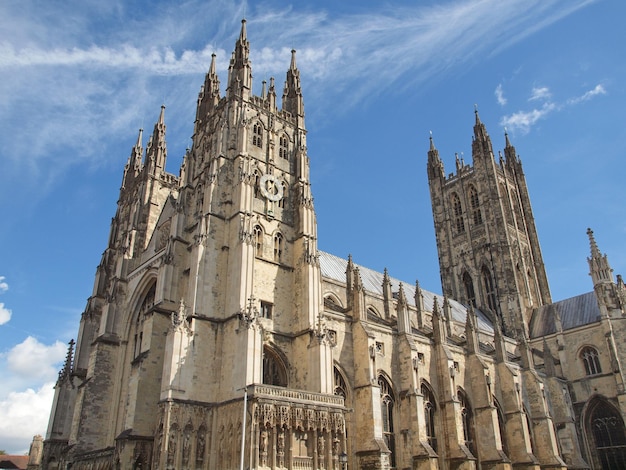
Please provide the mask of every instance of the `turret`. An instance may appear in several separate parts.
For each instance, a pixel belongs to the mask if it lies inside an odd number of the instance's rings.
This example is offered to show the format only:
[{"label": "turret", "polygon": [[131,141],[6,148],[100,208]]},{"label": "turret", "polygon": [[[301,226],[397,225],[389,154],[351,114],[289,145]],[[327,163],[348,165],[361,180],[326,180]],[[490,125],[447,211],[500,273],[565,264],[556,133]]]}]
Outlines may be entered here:
[{"label": "turret", "polygon": [[429,179],[439,179],[443,180],[445,176],[443,164],[439,156],[439,153],[434,144],[432,132],[429,139],[430,143],[428,154],[428,173]]},{"label": "turret", "polygon": [[475,164],[477,161],[477,157],[481,156],[488,157],[493,155],[491,140],[485,126],[480,119],[477,108],[475,110],[474,138],[472,145],[472,155]]},{"label": "turret", "polygon": [[220,84],[216,69],[216,55],[212,54],[211,64],[208,73],[206,74],[205,81],[198,98],[198,106],[196,119],[202,121],[211,110],[215,108],[219,102],[220,96]]},{"label": "turret", "polygon": [[154,127],[153,133],[151,137],[146,151],[146,155],[144,164],[144,168],[150,175],[155,176],[164,172],[165,170],[167,154],[167,149],[165,137],[166,128],[164,120],[165,105],[162,105],[160,115],[158,120]]},{"label": "turret", "polygon": [[587,230],[587,234],[589,238],[591,255],[588,259],[590,270],[589,275],[592,277],[594,288],[604,284],[613,284],[612,275],[613,271],[609,264],[608,259],[606,254],[601,254],[594,237],[593,232],[589,227]]},{"label": "turret", "polygon": [[[282,109],[291,113],[291,114],[300,118],[304,118],[304,106],[301,88],[300,75],[296,65],[296,50],[291,50],[291,62],[290,67],[287,73],[282,101]],[[299,127],[304,127],[303,122]]]},{"label": "turret", "polygon": [[244,18],[239,37],[236,43],[234,51],[230,62],[229,71],[229,78],[227,94],[230,98],[234,95],[241,96],[244,100],[248,99],[251,93],[252,83],[252,78],[251,63],[249,59],[249,53],[250,47],[247,38],[246,21]]}]

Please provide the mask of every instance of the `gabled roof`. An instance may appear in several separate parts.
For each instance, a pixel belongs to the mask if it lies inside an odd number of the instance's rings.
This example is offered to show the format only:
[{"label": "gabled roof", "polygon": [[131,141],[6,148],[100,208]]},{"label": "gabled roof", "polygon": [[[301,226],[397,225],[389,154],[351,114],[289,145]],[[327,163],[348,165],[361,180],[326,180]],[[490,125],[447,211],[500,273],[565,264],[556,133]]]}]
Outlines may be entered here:
[{"label": "gabled roof", "polygon": [[0,469],[17,469],[24,470],[27,468],[29,457],[28,455],[0,455]]},{"label": "gabled roof", "polygon": [[[320,251],[320,264],[322,276],[339,282],[345,285],[346,281],[346,276],[347,260],[325,252]],[[355,263],[355,267],[358,267],[365,290],[375,295],[383,296],[383,274],[362,266]],[[448,299],[450,306],[452,320],[459,323],[465,324],[466,320],[467,310],[466,306],[452,299]],[[405,294],[409,302],[415,298],[415,283],[401,281],[395,278],[390,278],[393,293],[397,293],[399,289],[399,284],[402,283]],[[425,310],[432,312],[433,308],[434,298],[437,297],[440,309],[443,302],[443,295],[433,293],[421,288]],[[478,318],[478,328],[482,331],[493,334],[493,327],[489,319],[483,312],[476,310]]]},{"label": "gabled roof", "polygon": [[563,331],[600,321],[600,311],[594,291],[537,308],[533,313],[530,324],[530,338],[536,338],[556,333],[556,316],[559,316]]}]

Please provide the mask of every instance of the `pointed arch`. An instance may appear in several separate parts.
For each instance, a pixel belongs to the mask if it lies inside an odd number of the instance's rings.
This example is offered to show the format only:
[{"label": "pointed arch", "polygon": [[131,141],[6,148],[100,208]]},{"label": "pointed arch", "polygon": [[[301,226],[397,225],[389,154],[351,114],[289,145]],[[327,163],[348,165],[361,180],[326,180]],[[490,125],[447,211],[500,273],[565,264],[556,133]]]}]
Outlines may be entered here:
[{"label": "pointed arch", "polygon": [[486,265],[483,265],[481,269],[482,280],[485,292],[485,296],[489,309],[491,309],[494,314],[498,314],[498,308],[496,290],[495,284],[492,273]]},{"label": "pointed arch", "polygon": [[395,398],[390,381],[381,373],[378,377],[378,383],[380,390],[380,396],[383,436],[390,451],[390,461],[391,467],[395,467],[395,446],[394,423],[394,412]]},{"label": "pointed arch", "polygon": [[276,232],[273,238],[274,248],[273,246],[274,252],[274,261],[281,262],[282,257],[284,248],[284,237],[280,232]]},{"label": "pointed arch", "polygon": [[289,159],[289,138],[287,134],[283,133],[279,138],[279,157],[285,159]]},{"label": "pointed arch", "polygon": [[502,449],[505,455],[509,456],[508,443],[505,430],[505,416],[502,408],[499,402],[495,396],[493,396],[493,402],[497,412],[498,428]]},{"label": "pointed arch", "polygon": [[432,388],[428,382],[422,381],[420,391],[423,397],[424,414],[425,420],[424,426],[426,431],[426,435],[428,443],[434,452],[438,452],[438,446],[436,429],[437,427],[436,423],[437,417],[437,406],[434,393]]},{"label": "pointed arch", "polygon": [[585,405],[583,422],[585,429],[586,438],[594,468],[600,468],[604,470],[614,470],[626,468],[626,431],[622,417],[616,406],[604,397],[595,395]]},{"label": "pointed arch", "polygon": [[475,441],[475,435],[473,411],[466,393],[463,389],[459,387],[457,394],[459,400],[464,444],[474,457],[477,457]]},{"label": "pointed arch", "polygon": [[346,379],[344,373],[340,369],[338,365],[334,365],[334,382],[333,391],[334,395],[342,396],[344,399],[344,403],[348,399],[348,395],[349,391]]},{"label": "pointed arch", "polygon": [[263,242],[264,238],[264,232],[261,226],[257,224],[253,228],[255,256],[259,257],[263,257],[263,250],[264,246]]},{"label": "pointed arch", "polygon": [[253,145],[257,147],[262,148],[263,142],[263,133],[264,129],[262,124],[260,122],[256,122],[253,124],[252,143]]},{"label": "pointed arch", "polygon": [[586,375],[591,375],[600,374],[602,371],[599,359],[599,355],[598,351],[595,347],[587,345],[580,350],[579,356],[583,364],[585,371]]},{"label": "pointed arch", "polygon": [[471,276],[468,271],[465,271],[462,276],[462,282],[464,287],[467,303],[473,307],[476,307],[476,298],[474,286],[474,282]]},{"label": "pointed arch", "polygon": [[451,196],[451,201],[453,212],[454,220],[454,225],[456,233],[459,234],[465,232],[465,229],[463,217],[463,212],[460,198],[455,191]]},{"label": "pointed arch", "polygon": [[267,385],[273,385],[283,387],[288,387],[288,379],[286,363],[281,358],[277,350],[267,345],[263,346],[263,383]]},{"label": "pointed arch", "polygon": [[135,359],[142,353],[144,339],[143,336],[143,326],[145,315],[154,305],[156,294],[156,286],[157,282],[156,273],[151,272],[143,279],[135,293],[139,293],[131,303],[134,307],[132,309],[132,314],[129,319],[127,330],[127,335],[129,342],[129,347],[132,343],[132,353],[131,360]]},{"label": "pointed arch", "polygon": [[469,196],[470,206],[472,214],[472,220],[474,225],[481,225],[483,222],[478,193],[474,185],[469,185]]}]

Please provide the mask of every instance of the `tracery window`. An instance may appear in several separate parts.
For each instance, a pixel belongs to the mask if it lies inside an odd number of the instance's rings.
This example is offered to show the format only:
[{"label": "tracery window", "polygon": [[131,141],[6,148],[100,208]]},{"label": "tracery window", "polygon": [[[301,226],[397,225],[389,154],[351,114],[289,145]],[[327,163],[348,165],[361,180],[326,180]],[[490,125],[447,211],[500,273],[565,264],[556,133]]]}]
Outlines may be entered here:
[{"label": "tracery window", "polygon": [[156,288],[156,282],[154,281],[144,296],[140,304],[136,315],[135,324],[135,329],[133,349],[133,359],[137,358],[142,353],[143,333],[144,314],[154,305]]},{"label": "tracery window", "polygon": [[337,367],[334,367],[334,395],[342,396],[345,400],[347,397],[347,386],[343,376]]},{"label": "tracery window", "polygon": [[260,148],[262,147],[263,139],[263,129],[262,124],[258,123],[253,125],[253,136],[252,141],[253,145],[254,145]]},{"label": "tracery window", "polygon": [[474,437],[473,420],[473,414],[466,395],[462,390],[459,390],[458,395],[461,410],[461,414],[463,430],[463,435],[466,446],[473,455],[476,456]]},{"label": "tracery window", "polygon": [[478,193],[475,187],[472,185],[469,189],[470,200],[470,204],[472,212],[472,217],[474,225],[479,225],[483,223],[479,200]]},{"label": "tracery window", "polygon": [[280,233],[276,233],[274,236],[274,261],[278,262],[282,261],[281,260],[283,249],[283,235]]},{"label": "tracery window", "polygon": [[288,136],[284,135],[279,138],[279,157],[280,157],[284,159],[288,159],[289,141]]},{"label": "tracery window", "polygon": [[456,193],[452,193],[452,204],[453,208],[455,229],[457,234],[465,232],[462,207],[461,202],[459,197]]},{"label": "tracery window", "polygon": [[580,354],[582,360],[585,368],[586,375],[593,375],[598,374],[602,372],[599,360],[598,352],[594,347],[588,346],[583,348]]},{"label": "tracery window", "polygon": [[287,387],[287,376],[286,369],[281,360],[273,350],[266,346],[263,349],[263,384],[272,385],[283,387]]},{"label": "tracery window", "polygon": [[380,388],[381,404],[381,410],[383,430],[383,435],[387,445],[391,453],[390,457],[391,463],[391,467],[395,467],[395,449],[394,426],[393,413],[394,401],[393,392],[390,385],[384,377],[379,376],[378,380],[378,384]]},{"label": "tracery window", "polygon": [[605,400],[596,398],[590,403],[587,424],[590,433],[593,437],[593,443],[595,446],[595,457],[603,470],[616,470],[626,468],[626,434],[623,420],[616,409]]},{"label": "tracery window", "polygon": [[258,225],[256,225],[253,230],[254,232],[254,239],[255,255],[261,257],[263,254],[263,232],[262,228]]},{"label": "tracery window", "polygon": [[470,306],[476,307],[476,298],[474,288],[473,281],[469,273],[465,272],[462,279],[465,291],[467,302]]},{"label": "tracery window", "polygon": [[498,311],[497,306],[497,299],[495,287],[492,276],[489,270],[486,266],[483,266],[482,271],[483,282],[488,306],[492,311],[496,315]]},{"label": "tracery window", "polygon": [[435,429],[436,410],[437,410],[432,390],[426,384],[422,384],[421,388],[421,392],[423,396],[425,423],[426,434],[428,443],[435,452],[437,452],[437,439]]}]

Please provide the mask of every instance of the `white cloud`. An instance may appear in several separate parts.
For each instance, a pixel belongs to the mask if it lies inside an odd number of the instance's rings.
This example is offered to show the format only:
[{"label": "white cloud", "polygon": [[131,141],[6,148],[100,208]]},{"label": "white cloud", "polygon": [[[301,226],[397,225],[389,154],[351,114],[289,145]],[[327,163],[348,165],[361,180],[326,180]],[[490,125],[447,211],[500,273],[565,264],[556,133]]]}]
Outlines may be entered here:
[{"label": "white cloud", "polygon": [[29,335],[23,342],[16,345],[6,353],[6,364],[13,377],[28,384],[54,380],[58,372],[57,364],[65,358],[67,351],[67,346],[58,341],[51,345],[46,345]]},{"label": "white cloud", "polygon": [[551,98],[551,93],[548,87],[534,87],[531,92],[531,96],[529,99],[529,101],[543,100],[547,100]]},{"label": "white cloud", "polygon": [[0,303],[0,325],[2,325],[10,321],[12,315],[12,311],[11,310],[6,308],[4,303]]},{"label": "white cloud", "polygon": [[502,84],[498,84],[498,85],[495,90],[495,94],[497,102],[502,106],[506,105],[507,104],[507,100],[504,96],[504,94]]},{"label": "white cloud", "polygon": [[593,89],[586,92],[582,95],[578,97],[572,98],[566,102],[571,105],[577,104],[584,101],[587,101],[598,95],[605,95],[607,92],[605,88],[602,84],[597,84]]},{"label": "white cloud", "polygon": [[9,287],[7,281],[6,283],[5,278],[4,276],[0,276],[0,293],[2,293],[7,291]]},{"label": "white cloud", "polygon": [[28,451],[30,443],[35,434],[45,435],[54,393],[53,382],[47,382],[36,390],[30,388],[23,391],[10,392],[6,397],[0,399],[0,441],[4,450],[11,454],[22,454]]},{"label": "white cloud", "polygon": [[500,121],[500,125],[514,131],[518,130],[523,133],[527,133],[535,123],[556,109],[558,107],[553,103],[546,103],[539,109],[534,109],[530,111],[520,111],[507,116],[502,117]]}]

